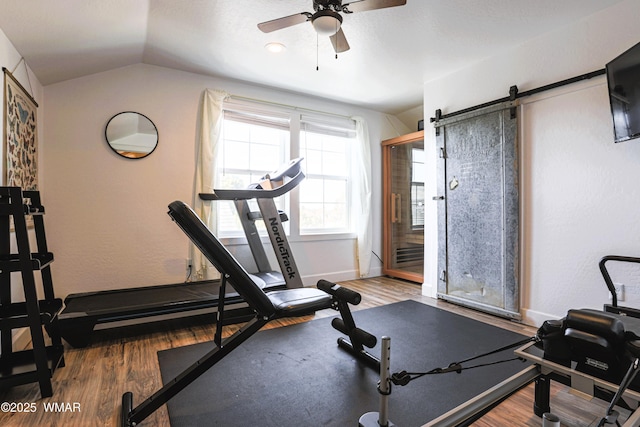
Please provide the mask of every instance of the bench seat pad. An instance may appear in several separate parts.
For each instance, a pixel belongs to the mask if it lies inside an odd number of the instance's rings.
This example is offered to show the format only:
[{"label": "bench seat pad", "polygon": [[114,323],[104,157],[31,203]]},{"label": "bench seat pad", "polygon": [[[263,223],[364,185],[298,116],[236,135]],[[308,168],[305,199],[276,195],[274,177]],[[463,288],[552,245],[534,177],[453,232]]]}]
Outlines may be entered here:
[{"label": "bench seat pad", "polygon": [[305,315],[309,314],[316,310],[320,310],[330,308],[332,304],[332,297],[323,291],[315,288],[298,288],[294,289],[290,289],[267,292],[266,294],[273,304],[276,310],[278,317]]}]

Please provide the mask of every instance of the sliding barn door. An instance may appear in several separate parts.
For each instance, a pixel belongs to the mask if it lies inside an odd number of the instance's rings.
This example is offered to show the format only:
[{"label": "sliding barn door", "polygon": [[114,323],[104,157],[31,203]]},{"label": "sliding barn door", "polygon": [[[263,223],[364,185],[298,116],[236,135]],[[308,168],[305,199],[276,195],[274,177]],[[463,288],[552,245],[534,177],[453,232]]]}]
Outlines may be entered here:
[{"label": "sliding barn door", "polygon": [[513,102],[498,105],[436,121],[437,148],[440,159],[438,169],[439,180],[438,185],[439,244],[438,263],[439,270],[438,293],[439,298],[509,318],[520,318],[519,307],[519,209],[517,123],[516,112]]}]

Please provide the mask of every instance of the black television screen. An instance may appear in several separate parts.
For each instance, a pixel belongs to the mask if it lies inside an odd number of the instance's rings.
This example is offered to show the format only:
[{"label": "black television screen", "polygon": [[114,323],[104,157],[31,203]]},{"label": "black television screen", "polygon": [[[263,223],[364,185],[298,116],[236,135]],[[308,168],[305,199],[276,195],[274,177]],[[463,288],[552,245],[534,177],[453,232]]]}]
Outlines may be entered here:
[{"label": "black television screen", "polygon": [[620,142],[640,137],[640,42],[614,59],[606,65],[606,69],[611,109],[613,118],[615,142]]}]

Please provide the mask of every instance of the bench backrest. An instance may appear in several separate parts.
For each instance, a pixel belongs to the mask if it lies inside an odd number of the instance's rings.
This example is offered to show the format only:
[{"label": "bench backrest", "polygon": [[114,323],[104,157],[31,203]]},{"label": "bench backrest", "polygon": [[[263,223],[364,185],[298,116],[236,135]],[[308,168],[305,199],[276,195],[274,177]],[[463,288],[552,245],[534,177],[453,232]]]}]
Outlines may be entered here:
[{"label": "bench backrest", "polygon": [[246,301],[248,305],[260,315],[269,317],[275,313],[275,308],[270,300],[261,288],[252,280],[247,272],[209,229],[189,206],[180,201],[174,201],[169,206],[169,214],[195,245],[215,267],[222,274],[227,274],[230,283],[238,294]]}]

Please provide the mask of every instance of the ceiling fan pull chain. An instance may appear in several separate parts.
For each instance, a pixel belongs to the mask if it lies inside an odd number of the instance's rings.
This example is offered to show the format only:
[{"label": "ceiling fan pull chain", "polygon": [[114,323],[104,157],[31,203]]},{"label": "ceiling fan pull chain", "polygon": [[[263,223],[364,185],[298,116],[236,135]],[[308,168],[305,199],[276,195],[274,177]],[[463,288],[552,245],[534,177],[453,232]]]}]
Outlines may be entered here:
[{"label": "ceiling fan pull chain", "polygon": [[316,71],[320,70],[319,69],[319,36],[317,32],[316,34]]},{"label": "ceiling fan pull chain", "polygon": [[[339,28],[339,22],[337,19],[335,22],[335,28],[336,30],[334,34],[336,34],[338,32]],[[335,55],[335,59],[339,58],[338,57],[338,53],[336,50]]]}]

